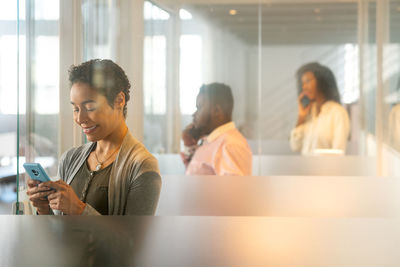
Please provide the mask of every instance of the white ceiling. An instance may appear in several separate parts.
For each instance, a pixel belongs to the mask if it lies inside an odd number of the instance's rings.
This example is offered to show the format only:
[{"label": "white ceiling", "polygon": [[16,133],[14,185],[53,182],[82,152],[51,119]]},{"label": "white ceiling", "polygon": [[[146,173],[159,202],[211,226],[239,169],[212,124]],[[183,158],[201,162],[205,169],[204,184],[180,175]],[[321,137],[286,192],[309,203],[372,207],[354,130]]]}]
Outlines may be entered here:
[{"label": "white ceiling", "polygon": [[[221,4],[206,3],[193,3],[181,5],[186,9],[190,11],[195,17],[199,16],[205,19],[217,27],[220,27],[235,34],[246,43],[256,45],[259,39],[259,27],[261,27],[262,43],[267,45],[280,44],[331,44],[357,43],[358,34],[358,6],[357,2],[351,1],[312,1],[307,3],[296,1],[280,3],[254,4]],[[393,2],[390,8],[391,36],[400,39],[400,0],[395,3]],[[375,5],[369,6],[369,17],[370,39],[373,43],[375,36]],[[228,13],[232,9],[236,10],[237,14],[233,16]]]}]

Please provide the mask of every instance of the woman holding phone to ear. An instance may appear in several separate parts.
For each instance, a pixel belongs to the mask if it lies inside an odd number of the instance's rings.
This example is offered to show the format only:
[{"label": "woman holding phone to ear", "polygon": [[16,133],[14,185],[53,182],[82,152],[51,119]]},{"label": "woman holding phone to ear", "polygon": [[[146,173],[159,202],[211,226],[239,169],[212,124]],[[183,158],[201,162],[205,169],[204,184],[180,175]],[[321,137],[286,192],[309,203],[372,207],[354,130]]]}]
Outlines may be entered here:
[{"label": "woman holding phone to ear", "polygon": [[335,77],[330,69],[318,63],[314,62],[301,66],[297,72],[298,87],[299,91],[298,101],[298,117],[296,127],[292,130],[290,138],[290,144],[293,151],[297,151],[304,155],[311,155],[316,153],[318,149],[334,149],[344,153],[346,149],[350,128],[349,118],[347,112],[340,103],[340,98]]},{"label": "woman holding phone to ear", "polygon": [[41,183],[28,178],[28,189],[27,193],[31,202],[37,209],[37,214],[53,214],[53,210],[61,212],[65,215],[154,215],[160,193],[161,181],[157,161],[146,149],[142,144],[131,135],[125,121],[129,96],[130,83],[124,71],[116,64],[110,60],[101,60],[95,59],[70,68],[69,79],[71,83],[70,100],[75,122],[81,127],[89,143],[76,148],[72,148],[62,155],[59,165],[58,176],[60,180]]}]

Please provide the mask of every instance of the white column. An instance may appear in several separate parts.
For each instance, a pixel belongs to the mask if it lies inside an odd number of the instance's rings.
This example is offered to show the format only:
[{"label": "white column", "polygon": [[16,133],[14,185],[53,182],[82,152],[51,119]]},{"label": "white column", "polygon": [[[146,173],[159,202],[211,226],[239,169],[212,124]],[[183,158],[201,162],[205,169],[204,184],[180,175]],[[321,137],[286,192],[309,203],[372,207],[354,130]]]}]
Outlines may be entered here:
[{"label": "white column", "polygon": [[116,45],[118,48],[116,55],[116,61],[125,71],[131,83],[131,99],[128,103],[128,112],[126,122],[131,132],[138,140],[143,141],[144,115],[144,104],[143,81],[143,52],[144,30],[144,21],[143,12],[144,0],[133,0],[127,1],[123,0],[119,0],[120,14],[120,26],[119,39]]},{"label": "white column", "polygon": [[82,133],[78,126],[73,122],[73,115],[70,103],[70,86],[68,78],[68,70],[71,65],[75,65],[81,63],[82,59],[82,43],[81,4],[81,0],[72,0],[68,1],[60,1],[60,19],[59,23],[60,49],[60,72],[59,105],[60,109],[59,114],[59,156],[64,152],[74,146],[82,145]]},{"label": "white column", "polygon": [[376,24],[376,31],[377,53],[377,79],[376,102],[376,129],[377,157],[377,175],[384,175],[383,148],[383,144],[384,138],[383,131],[384,123],[383,125],[384,95],[384,82],[383,78],[384,70],[383,65],[384,47],[388,40],[389,20],[389,2],[386,0],[380,0],[375,4],[377,5]]},{"label": "white column", "polygon": [[360,106],[360,115],[359,119],[360,127],[362,131],[358,138],[360,138],[359,143],[359,152],[362,156],[367,154],[367,148],[366,131],[367,126],[366,119],[366,105],[364,97],[364,82],[365,74],[364,76],[365,69],[365,65],[364,56],[365,52],[366,38],[368,38],[368,3],[365,2],[365,0],[358,0],[358,35],[359,57],[359,84]]},{"label": "white column", "polygon": [[180,52],[179,48],[180,44],[180,28],[181,26],[179,16],[179,7],[174,10],[170,11],[171,18],[168,26],[167,41],[168,39],[167,48],[167,133],[168,137],[167,142],[168,142],[167,153],[178,153],[180,150],[181,130],[181,126],[180,119],[181,121],[180,106],[180,82],[179,84],[180,77],[179,73],[180,57]]}]

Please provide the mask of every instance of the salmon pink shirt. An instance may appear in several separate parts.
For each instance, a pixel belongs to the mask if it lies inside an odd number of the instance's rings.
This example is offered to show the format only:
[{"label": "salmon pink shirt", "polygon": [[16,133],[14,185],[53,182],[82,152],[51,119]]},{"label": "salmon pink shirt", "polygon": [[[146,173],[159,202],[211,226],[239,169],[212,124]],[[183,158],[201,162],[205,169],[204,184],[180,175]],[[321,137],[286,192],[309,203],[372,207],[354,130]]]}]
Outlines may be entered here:
[{"label": "salmon pink shirt", "polygon": [[186,170],[186,175],[252,175],[252,153],[247,141],[241,133],[236,128],[234,122],[229,122],[217,128],[206,137],[203,140],[203,144],[197,148]]}]

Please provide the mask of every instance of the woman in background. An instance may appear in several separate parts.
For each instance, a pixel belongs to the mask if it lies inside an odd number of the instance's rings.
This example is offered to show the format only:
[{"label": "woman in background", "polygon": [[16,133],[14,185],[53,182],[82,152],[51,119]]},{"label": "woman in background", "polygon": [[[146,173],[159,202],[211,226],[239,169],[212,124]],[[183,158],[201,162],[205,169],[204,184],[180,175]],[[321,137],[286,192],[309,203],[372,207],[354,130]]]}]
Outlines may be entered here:
[{"label": "woman in background", "polygon": [[290,144],[293,151],[298,151],[305,155],[318,154],[327,149],[339,154],[345,154],[350,128],[349,118],[347,112],[340,103],[340,98],[335,77],[330,69],[318,63],[309,63],[300,67],[297,73],[299,91],[298,102],[298,117],[296,127],[292,130],[290,138]]}]

